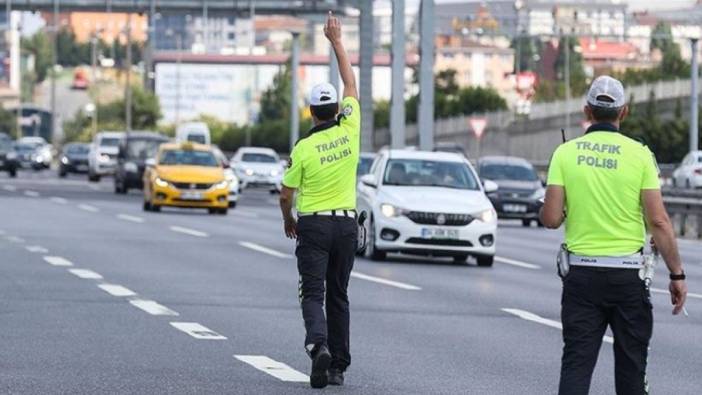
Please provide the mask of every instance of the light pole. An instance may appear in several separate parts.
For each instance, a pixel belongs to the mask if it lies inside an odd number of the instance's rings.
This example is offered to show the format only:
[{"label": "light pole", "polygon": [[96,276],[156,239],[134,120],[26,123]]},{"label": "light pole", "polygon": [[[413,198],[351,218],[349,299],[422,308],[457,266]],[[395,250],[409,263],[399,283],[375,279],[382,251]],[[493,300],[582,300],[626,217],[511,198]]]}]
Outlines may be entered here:
[{"label": "light pole", "polygon": [[699,136],[698,128],[699,124],[698,117],[699,107],[698,94],[699,96],[698,87],[699,72],[698,51],[698,38],[690,38],[691,46],[691,86],[690,109],[691,117],[690,115],[689,143],[690,151],[697,151],[699,144]]},{"label": "light pole", "polygon": [[125,96],[125,114],[126,132],[129,133],[132,128],[132,100],[131,77],[132,62],[131,43],[131,23],[132,17],[131,13],[127,13],[126,36],[126,73]]},{"label": "light pole", "polygon": [[94,108],[93,113],[92,119],[93,127],[93,138],[97,132],[98,117],[99,99],[99,87],[97,69],[97,47],[99,34],[102,32],[102,29],[96,29],[93,34],[91,38],[91,48],[92,88],[93,103],[92,104]]},{"label": "light pole", "polygon": [[51,111],[52,115],[51,122],[51,137],[52,143],[55,143],[56,137],[56,123],[57,119],[56,108],[56,75],[58,59],[58,49],[57,40],[59,32],[59,0],[53,0],[53,32],[52,55],[51,85]]},{"label": "light pole", "polygon": [[167,36],[175,38],[177,55],[176,60],[176,86],[175,109],[175,125],[177,126],[180,122],[180,110],[181,88],[181,75],[182,53],[182,34],[179,32],[174,32],[173,29],[169,29],[165,32]]},{"label": "light pole", "polygon": [[298,76],[300,57],[299,53],[300,49],[300,32],[292,32],[292,43],[291,66],[291,84],[290,119],[290,151],[291,153],[299,137],[299,121],[298,98],[298,90],[299,78]]}]

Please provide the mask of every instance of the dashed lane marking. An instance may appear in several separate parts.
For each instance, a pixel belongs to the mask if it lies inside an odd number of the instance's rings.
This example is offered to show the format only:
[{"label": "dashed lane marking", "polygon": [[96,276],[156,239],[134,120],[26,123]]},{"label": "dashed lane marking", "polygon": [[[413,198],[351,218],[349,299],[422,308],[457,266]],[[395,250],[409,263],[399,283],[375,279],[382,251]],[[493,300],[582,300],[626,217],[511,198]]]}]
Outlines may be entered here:
[{"label": "dashed lane marking", "polygon": [[[669,295],[670,293],[668,290],[656,288],[651,288],[651,292],[656,293]],[[702,299],[702,294],[692,293],[688,292],[687,297],[689,298],[693,298]]]},{"label": "dashed lane marking", "polygon": [[406,290],[418,291],[422,289],[422,288],[414,285],[391,280],[360,273],[356,271],[351,271],[351,277],[363,280],[385,285],[394,287]]},{"label": "dashed lane marking", "polygon": [[103,279],[103,276],[98,273],[91,270],[85,269],[69,269],[69,272],[80,278],[85,279]]},{"label": "dashed lane marking", "polygon": [[130,304],[152,315],[163,316],[180,316],[177,312],[152,300],[135,299],[129,301]]},{"label": "dashed lane marking", "polygon": [[[525,320],[537,323],[557,329],[562,330],[562,326],[561,322],[554,320],[544,318],[539,316],[535,314],[524,310],[509,308],[502,308],[501,310],[508,313],[516,316]],[[614,340],[611,336],[603,335],[603,341],[608,343],[613,344]]]},{"label": "dashed lane marking", "polygon": [[23,243],[26,241],[22,238],[17,236],[5,236],[5,239],[10,242],[15,243]]},{"label": "dashed lane marking", "polygon": [[48,249],[47,249],[44,247],[36,245],[31,245],[33,246],[25,246],[26,250],[33,253],[39,253],[43,254],[48,253]]},{"label": "dashed lane marking", "polygon": [[15,186],[11,185],[4,185],[3,188],[5,191],[12,192],[16,191],[18,189]]},{"label": "dashed lane marking", "polygon": [[50,199],[49,200],[55,203],[60,204],[67,204],[67,199],[60,197],[59,197],[53,196],[55,197],[50,197]]},{"label": "dashed lane marking", "polygon": [[200,231],[188,228],[177,226],[170,226],[170,230],[176,232],[185,234],[197,237],[201,237],[204,238],[209,236],[207,233]]},{"label": "dashed lane marking", "polygon": [[541,268],[541,266],[521,261],[507,258],[498,256],[495,256],[495,261],[506,264],[512,265],[518,267],[534,270],[542,269]]},{"label": "dashed lane marking", "polygon": [[79,204],[78,207],[80,209],[86,211],[95,213],[96,212],[100,211],[98,208],[90,205],[84,204]]},{"label": "dashed lane marking", "polygon": [[98,287],[113,296],[122,297],[135,296],[136,294],[135,292],[123,286],[115,284],[99,284]]},{"label": "dashed lane marking", "polygon": [[288,259],[293,258],[293,255],[288,254],[277,251],[252,242],[244,241],[239,241],[239,245],[249,249],[267,254],[279,258]]},{"label": "dashed lane marking", "polygon": [[266,356],[258,355],[233,355],[236,359],[248,364],[257,369],[282,381],[291,382],[309,382],[309,377],[306,375],[292,368],[286,364],[272,359]]},{"label": "dashed lane marking", "polygon": [[39,192],[31,190],[26,190],[25,192],[24,190],[24,195],[30,197],[35,197],[35,198],[40,196]]},{"label": "dashed lane marking", "polygon": [[137,223],[143,223],[144,219],[140,217],[124,214],[118,214],[116,217],[119,219],[126,221]]},{"label": "dashed lane marking", "polygon": [[43,259],[48,263],[54,266],[59,266],[68,267],[73,266],[73,263],[66,259],[62,257],[56,256],[44,256]]},{"label": "dashed lane marking", "polygon": [[204,340],[226,340],[227,338],[198,323],[190,322],[170,322],[170,325],[179,330],[197,339]]}]

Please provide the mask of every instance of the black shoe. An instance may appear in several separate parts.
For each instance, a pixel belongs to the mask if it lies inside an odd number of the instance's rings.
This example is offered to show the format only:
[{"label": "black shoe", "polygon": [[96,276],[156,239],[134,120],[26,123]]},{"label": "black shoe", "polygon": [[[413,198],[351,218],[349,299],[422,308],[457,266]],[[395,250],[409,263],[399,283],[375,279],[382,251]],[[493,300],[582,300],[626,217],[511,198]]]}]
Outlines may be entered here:
[{"label": "black shoe", "polygon": [[344,383],[344,374],[341,370],[334,368],[331,369],[329,369],[328,374],[328,381],[329,385],[342,386]]},{"label": "black shoe", "polygon": [[326,345],[322,345],[317,347],[316,351],[312,353],[312,365],[310,377],[310,383],[312,388],[325,388],[328,384],[327,371],[331,362],[331,355]]}]

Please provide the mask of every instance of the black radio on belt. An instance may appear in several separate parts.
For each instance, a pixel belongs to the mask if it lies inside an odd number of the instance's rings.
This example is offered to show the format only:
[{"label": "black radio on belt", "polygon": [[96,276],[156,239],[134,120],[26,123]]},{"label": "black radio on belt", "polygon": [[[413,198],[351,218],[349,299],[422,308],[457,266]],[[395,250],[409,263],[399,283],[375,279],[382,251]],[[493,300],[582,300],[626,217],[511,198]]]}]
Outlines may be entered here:
[{"label": "black radio on belt", "polygon": [[357,247],[357,251],[359,254],[364,252],[366,248],[367,244],[367,231],[364,225],[367,218],[367,211],[362,211],[358,216],[358,224]]}]

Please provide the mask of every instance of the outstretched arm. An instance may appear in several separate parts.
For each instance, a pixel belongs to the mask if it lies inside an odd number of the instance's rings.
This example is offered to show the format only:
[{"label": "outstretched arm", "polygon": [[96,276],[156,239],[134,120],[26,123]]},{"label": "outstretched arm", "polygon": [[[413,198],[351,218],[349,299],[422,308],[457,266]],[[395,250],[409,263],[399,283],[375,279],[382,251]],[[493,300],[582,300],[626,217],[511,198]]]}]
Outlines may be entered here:
[{"label": "outstretched arm", "polygon": [[325,35],[330,42],[336,55],[339,67],[340,75],[344,85],[343,97],[352,97],[358,99],[358,95],[355,76],[349,59],[343,44],[341,36],[341,24],[338,18],[334,17],[330,10],[327,21],[324,27],[324,31]]}]

